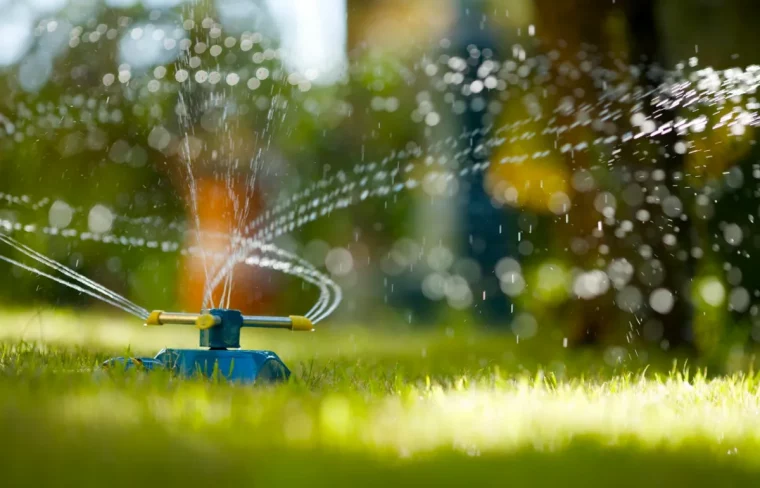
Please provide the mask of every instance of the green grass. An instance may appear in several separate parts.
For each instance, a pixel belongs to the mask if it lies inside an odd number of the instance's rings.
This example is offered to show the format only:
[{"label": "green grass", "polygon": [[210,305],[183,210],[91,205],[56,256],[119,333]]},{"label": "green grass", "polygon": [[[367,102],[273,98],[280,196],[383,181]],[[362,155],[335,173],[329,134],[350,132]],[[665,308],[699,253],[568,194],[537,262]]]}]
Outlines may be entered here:
[{"label": "green grass", "polygon": [[515,343],[514,337],[458,332],[452,336],[439,331],[379,333],[357,330],[329,330],[300,335],[273,331],[252,332],[244,337],[245,346],[276,350],[295,372],[289,383],[274,387],[243,387],[198,380],[180,380],[164,374],[100,373],[96,365],[130,344],[135,353],[147,354],[166,344],[189,347],[196,339],[191,328],[144,329],[133,323],[101,323],[102,319],[47,313],[40,316],[4,314],[0,350],[0,428],[2,471],[0,486],[409,486],[648,486],[755,486],[760,478],[760,377],[750,373],[716,378],[654,360],[649,369],[634,357],[624,367],[604,364],[602,352],[568,350],[558,344]]}]

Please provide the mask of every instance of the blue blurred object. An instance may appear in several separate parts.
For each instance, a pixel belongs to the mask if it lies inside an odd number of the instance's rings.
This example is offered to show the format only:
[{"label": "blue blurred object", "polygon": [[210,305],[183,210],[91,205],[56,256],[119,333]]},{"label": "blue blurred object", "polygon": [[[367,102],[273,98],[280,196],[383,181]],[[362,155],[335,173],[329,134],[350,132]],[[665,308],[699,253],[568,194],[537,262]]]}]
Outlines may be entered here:
[{"label": "blue blurred object", "polygon": [[[484,297],[473,302],[475,315],[485,325],[503,327],[509,325],[513,309],[511,301],[501,292],[499,280],[494,271],[498,262],[505,257],[520,259],[514,240],[507,236],[514,236],[517,226],[518,211],[507,207],[495,206],[485,187],[485,172],[474,172],[466,179],[467,183],[459,194],[461,213],[460,241],[461,255],[478,263],[483,276],[478,284],[481,289],[473,289],[474,295]],[[485,3],[473,0],[458,0],[459,18],[450,35],[452,52],[471,62],[470,75],[476,77],[477,69],[485,60],[498,59],[498,47],[497,34],[484,20],[488,15]],[[485,136],[490,126],[497,122],[487,110],[466,110],[459,119],[459,124],[463,132],[470,135],[471,164],[488,162],[490,156]],[[493,100],[494,94],[488,89],[477,96],[482,99],[484,108]]]}]

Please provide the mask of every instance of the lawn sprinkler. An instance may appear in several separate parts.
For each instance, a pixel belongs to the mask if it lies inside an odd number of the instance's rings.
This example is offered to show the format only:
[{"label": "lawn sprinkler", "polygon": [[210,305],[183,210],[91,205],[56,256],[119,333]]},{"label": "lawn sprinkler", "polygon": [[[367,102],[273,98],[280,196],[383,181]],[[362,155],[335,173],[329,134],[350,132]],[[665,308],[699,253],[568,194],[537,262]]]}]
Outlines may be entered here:
[{"label": "lawn sprinkler", "polygon": [[269,383],[287,380],[291,372],[276,354],[270,351],[248,350],[240,350],[240,329],[247,327],[286,329],[296,331],[313,331],[313,324],[308,318],[300,316],[279,317],[261,316],[244,316],[239,310],[223,309],[212,309],[205,313],[198,314],[152,311],[146,320],[145,326],[160,326],[168,324],[193,325],[200,330],[200,347],[206,349],[162,349],[154,358],[112,358],[102,365],[107,368],[119,363],[127,369],[134,367],[150,370],[162,368],[170,370],[182,376],[203,375],[207,377],[221,376],[232,382],[249,383]]}]

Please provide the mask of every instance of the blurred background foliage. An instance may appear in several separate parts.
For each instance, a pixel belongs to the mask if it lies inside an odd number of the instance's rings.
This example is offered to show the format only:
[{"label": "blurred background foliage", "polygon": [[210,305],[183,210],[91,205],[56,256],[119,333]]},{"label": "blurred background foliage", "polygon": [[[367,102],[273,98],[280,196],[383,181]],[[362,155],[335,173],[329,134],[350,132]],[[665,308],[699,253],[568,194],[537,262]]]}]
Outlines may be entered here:
[{"label": "blurred background foliage", "polygon": [[[509,59],[517,47],[531,56],[558,52],[547,73],[553,89],[538,104],[548,113],[571,98],[576,107],[597,100],[599,90],[585,77],[574,79],[563,69],[563,60],[578,62],[581,51],[607,65],[628,64],[653,73],[650,84],[662,82],[653,66],[672,68],[698,57],[698,65],[722,69],[759,63],[754,19],[760,18],[760,4],[751,0],[352,0],[329,1],[322,8],[339,9],[347,74],[331,84],[279,82],[257,92],[223,114],[223,131],[207,119],[212,101],[201,88],[185,93],[189,114],[176,111],[178,91],[138,84],[135,73],[155,70],[155,65],[132,69],[134,84],[116,93],[89,66],[111,66],[112,78],[121,76],[120,38],[110,38],[110,26],[196,22],[188,32],[212,45],[224,42],[209,36],[206,19],[216,19],[236,41],[261,34],[250,54],[261,53],[253,65],[250,56],[222,60],[244,80],[256,79],[262,66],[274,77],[282,68],[274,53],[291,23],[302,30],[304,4],[291,0],[273,8],[274,2],[239,0],[247,16],[224,16],[228,1],[95,0],[43,1],[0,0],[8,14],[0,44],[13,34],[13,19],[27,19],[30,30],[47,30],[54,19],[65,41],[55,44],[45,35],[27,43],[18,59],[5,60],[0,76],[0,112],[6,133],[0,140],[0,218],[10,223],[50,225],[63,214],[66,226],[92,231],[101,212],[113,220],[108,229],[134,239],[180,239],[183,247],[197,242],[182,232],[194,219],[177,138],[164,134],[193,133],[200,214],[205,231],[229,231],[231,210],[240,198],[248,198],[254,218],[281,198],[326,174],[453,137],[473,128],[504,125],[530,115],[532,109],[518,94],[495,96],[481,109],[449,110],[432,128],[422,107],[446,105],[419,72],[421,60],[446,52],[466,54],[473,45],[497,59]],[[750,127],[742,137],[728,137],[717,131],[693,135],[689,154],[664,154],[654,146],[649,163],[633,163],[639,155],[623,154],[615,161],[665,173],[661,184],[685,206],[676,247],[663,244],[664,213],[612,245],[595,236],[600,192],[618,202],[617,218],[635,219],[635,205],[623,203],[641,198],[604,151],[590,150],[575,158],[561,154],[519,164],[493,165],[484,178],[459,178],[452,198],[441,198],[426,189],[368,202],[335,213],[276,241],[329,271],[345,289],[345,300],[332,322],[350,322],[379,327],[399,322],[448,328],[487,326],[533,340],[618,347],[659,348],[684,347],[710,358],[744,366],[760,334],[756,302],[760,280],[751,270],[759,266],[752,224],[759,211],[755,181],[760,171],[755,135]],[[19,237],[32,247],[148,308],[199,309],[204,275],[198,261],[175,252],[28,232]],[[612,256],[630,259],[638,279],[638,300],[646,302],[652,290],[665,286],[679,297],[670,314],[630,313],[616,288],[587,301],[573,297],[572,280],[577,269],[608,269]],[[293,278],[247,268],[237,271],[233,305],[249,313],[302,313],[316,293]],[[74,292],[0,262],[0,296],[8,307],[99,306]],[[246,171],[219,174],[215,160],[244,160],[260,153],[262,166],[253,195],[246,196]],[[549,135],[500,146],[486,158],[492,162],[554,146]],[[519,266],[525,292],[506,293],[497,267]],[[52,119],[23,135],[7,127],[43,114]],[[728,223],[742,221],[741,245],[721,245]],[[572,223],[552,209],[558,192],[572,200]],[[169,62],[155,77],[174,81],[181,64]],[[493,205],[504,193],[507,185],[518,189],[512,200]],[[590,129],[574,133],[576,144],[596,137]],[[709,202],[700,202],[692,190],[711,189]],[[710,107],[703,114],[716,121],[723,114]],[[51,209],[56,201],[67,202],[62,214]],[[217,63],[208,52],[199,53],[205,64]],[[651,247],[649,257],[642,258],[642,245]],[[92,42],[105,35],[112,42]]]}]

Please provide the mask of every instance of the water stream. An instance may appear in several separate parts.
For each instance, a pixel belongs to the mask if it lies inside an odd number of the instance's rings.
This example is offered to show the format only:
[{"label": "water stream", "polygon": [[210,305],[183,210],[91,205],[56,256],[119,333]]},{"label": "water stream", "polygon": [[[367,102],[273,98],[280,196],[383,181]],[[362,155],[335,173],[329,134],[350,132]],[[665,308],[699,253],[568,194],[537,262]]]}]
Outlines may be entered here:
[{"label": "water stream", "polygon": [[[424,130],[425,138],[370,162],[362,159],[346,169],[324,171],[318,178],[276,196],[268,208],[255,214],[251,204],[270,168],[273,135],[287,128],[296,103],[311,107],[318,122],[322,110],[351,112],[340,98],[320,108],[308,75],[278,68],[276,44],[259,33],[228,33],[218,21],[197,18],[192,7],[185,7],[180,18],[158,18],[146,25],[121,16],[114,25],[74,26],[52,19],[42,19],[35,33],[38,42],[57,42],[73,54],[120,43],[143,43],[142,50],[158,49],[167,54],[168,62],[150,61],[149,66],[85,64],[91,85],[63,90],[59,102],[37,102],[34,95],[48,87],[70,86],[78,74],[50,77],[34,90],[17,90],[12,105],[16,108],[0,117],[0,134],[15,145],[35,137],[71,138],[74,133],[108,137],[99,127],[126,125],[129,113],[148,118],[152,127],[144,140],[90,141],[95,150],[108,155],[109,163],[141,170],[148,151],[176,159],[187,191],[188,217],[168,222],[158,216],[120,214],[107,208],[93,217],[92,209],[46,195],[15,194],[12,183],[1,188],[0,200],[9,210],[20,209],[27,215],[65,214],[64,225],[41,225],[38,220],[0,217],[0,242],[9,248],[0,252],[0,259],[143,318],[148,310],[21,243],[14,235],[44,233],[59,238],[201,256],[205,274],[204,309],[229,306],[235,269],[242,264],[292,275],[320,290],[316,301],[306,314],[316,323],[330,316],[340,304],[344,292],[332,277],[302,257],[277,245],[279,239],[365,202],[394,201],[403,193],[422,190],[430,199],[453,198],[468,179],[504,166],[513,177],[489,183],[494,206],[521,207],[544,181],[513,176],[529,165],[576,161],[567,180],[556,182],[545,206],[558,221],[570,226],[591,220],[591,229],[578,224],[606,258],[602,266],[590,266],[573,279],[575,299],[592,299],[615,287],[618,301],[628,300],[661,313],[672,307],[674,290],[655,286],[647,300],[629,285],[635,269],[645,269],[657,256],[639,246],[639,263],[614,243],[657,226],[666,249],[679,253],[680,226],[703,213],[706,217],[719,198],[714,186],[694,183],[707,179],[707,167],[694,164],[667,171],[651,163],[660,157],[709,157],[714,147],[699,140],[754,144],[753,129],[760,125],[760,105],[755,97],[760,80],[760,66],[716,70],[699,66],[696,58],[660,72],[661,82],[651,87],[648,72],[590,51],[562,57],[557,49],[532,55],[534,41],[515,46],[504,60],[471,45],[469,58],[440,48],[420,54],[414,63],[398,71],[418,91],[412,106],[402,105],[396,97],[374,97],[371,107],[351,107],[380,113],[403,112]],[[197,181],[209,176],[225,183],[235,204],[226,232],[204,232]],[[685,250],[695,256],[714,247],[737,247],[752,228],[738,218],[723,227],[723,234]],[[496,269],[506,295],[520,294],[525,279],[518,268]],[[471,112],[483,115],[486,122],[479,128],[450,133],[449,119]],[[567,82],[599,93],[594,103],[583,102],[584,97],[560,96]],[[255,144],[237,138],[246,119],[242,106],[258,124]],[[728,166],[722,174],[725,184],[736,189],[749,180],[740,170]],[[190,234],[198,244],[212,238],[224,243],[224,252],[186,243]],[[96,223],[80,231],[71,222],[88,214]],[[171,98],[176,122],[173,127],[160,103]],[[518,115],[501,124],[497,116],[507,109]],[[35,262],[33,266],[11,257],[10,249]],[[609,189],[625,187],[623,203]],[[576,204],[590,194],[593,208]],[[17,69],[22,84],[30,67]],[[522,242],[521,234],[507,237]]]}]

